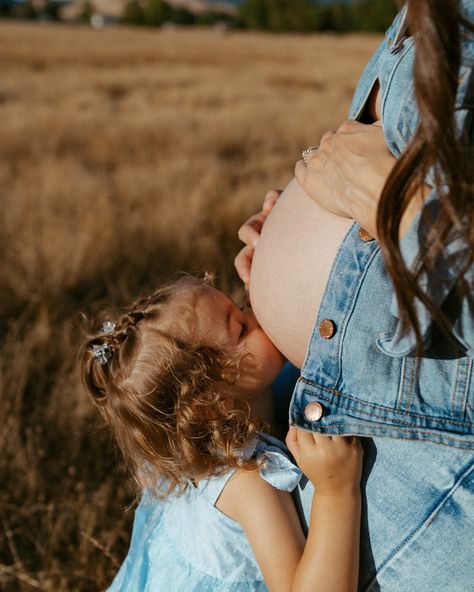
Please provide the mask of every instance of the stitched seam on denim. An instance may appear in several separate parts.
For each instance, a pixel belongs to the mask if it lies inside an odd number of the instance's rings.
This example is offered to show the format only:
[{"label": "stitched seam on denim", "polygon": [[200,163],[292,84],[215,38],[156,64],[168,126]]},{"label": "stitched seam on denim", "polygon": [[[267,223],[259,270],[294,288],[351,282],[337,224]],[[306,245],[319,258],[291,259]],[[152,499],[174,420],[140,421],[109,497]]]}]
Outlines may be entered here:
[{"label": "stitched seam on denim", "polygon": [[[316,431],[322,433],[332,433],[332,429],[350,429],[349,433],[344,430],[344,435],[362,435],[377,436],[386,438],[399,439],[414,441],[419,441],[423,439],[418,436],[432,436],[430,442],[446,446],[449,443],[458,443],[463,446],[455,446],[458,448],[471,450],[474,443],[472,440],[467,440],[468,436],[472,438],[472,434],[464,434],[467,437],[457,438],[450,434],[445,432],[441,433],[409,424],[403,425],[391,425],[385,424],[380,427],[374,426],[373,424],[369,426],[355,422],[335,423],[328,426],[324,425],[315,427],[320,427],[323,429],[315,430],[313,425],[308,425],[305,423],[310,431]],[[406,438],[402,436],[416,432],[416,436]]]},{"label": "stitched seam on denim", "polygon": [[[357,404],[371,407],[375,409],[385,410],[391,413],[395,412],[423,419],[428,419],[435,422],[447,422],[461,426],[472,425],[472,423],[448,419],[446,418],[427,418],[427,416],[413,412],[409,412],[401,410],[395,410],[394,408],[378,405],[352,397],[348,395],[321,385],[317,385],[308,381],[301,377],[300,380],[306,384],[313,387],[333,394],[339,397],[353,401]],[[373,415],[381,419],[387,419],[389,418]],[[360,411],[360,409],[356,407],[351,407],[355,410]],[[311,395],[309,391],[304,391]],[[329,402],[329,398],[324,400]]]},{"label": "stitched seam on denim", "polygon": [[375,583],[378,587],[377,576],[390,567],[390,563],[396,559],[409,546],[411,542],[417,539],[427,528],[433,521],[433,517],[440,513],[443,508],[451,498],[474,469],[474,464],[472,461],[468,467],[458,478],[453,486],[450,490],[435,507],[431,512],[427,519],[416,529],[398,546],[392,552],[380,566],[374,578],[365,590],[365,592],[370,592],[370,589]]},{"label": "stitched seam on denim", "polygon": [[460,359],[456,360],[456,374],[451,394],[451,414],[454,414],[455,409],[455,405],[456,395],[458,388],[459,375],[461,364],[461,363]]},{"label": "stitched seam on denim", "polygon": [[358,296],[370,268],[374,260],[377,255],[381,256],[378,244],[366,257],[363,269],[357,279],[355,290],[351,290],[351,297],[346,308],[347,313],[341,327],[341,333],[339,341],[338,354],[337,360],[338,364],[338,372],[335,383],[338,384],[341,378],[342,368],[342,359],[345,336],[346,336],[348,326],[354,313]]},{"label": "stitched seam on denim", "polygon": [[396,71],[401,61],[407,52],[413,45],[413,41],[404,45],[400,53],[396,54],[397,58],[394,63],[390,72],[386,85],[385,91],[382,95],[381,110],[381,119],[384,123],[385,106],[387,97]]},{"label": "stitched seam on denim", "polygon": [[[371,264],[376,254],[380,252],[378,244],[368,255],[365,251],[371,243],[366,243],[360,247],[366,258],[362,273],[355,280],[356,290],[353,289],[355,283],[351,283],[351,287],[348,291],[352,296],[345,308],[346,310],[343,315],[340,331],[336,335],[334,350],[337,346],[337,354],[329,357],[332,363],[337,365],[337,370],[336,385],[340,379],[342,368],[342,363],[341,363],[343,343],[346,329],[354,310],[354,305],[361,286]],[[316,319],[311,337],[310,344],[303,365],[302,372],[313,351],[312,344],[320,338],[318,328],[321,322],[325,317],[324,308],[323,304],[329,291],[331,290],[333,282],[333,273],[339,261],[340,254],[351,236],[355,234],[358,226],[355,222],[349,229],[339,247],[330,272],[330,279],[327,283],[323,295],[320,308]]]},{"label": "stitched seam on denim", "polygon": [[473,420],[472,413],[468,413],[468,409],[471,409],[468,403],[468,399],[469,387],[470,383],[472,374],[472,368],[473,362],[471,358],[469,358],[468,367],[465,374],[465,380],[464,393],[462,399],[461,408],[464,412],[464,415],[468,414],[469,418],[472,423]]},{"label": "stitched seam on denim", "polygon": [[[359,107],[354,114],[353,119],[354,121],[358,121],[360,117],[365,110],[368,99],[371,94],[374,87],[375,83],[378,79],[377,69],[375,75],[371,78],[371,82],[368,86],[368,91],[364,95]],[[377,61],[377,67],[378,65],[378,59]],[[380,60],[380,55],[379,58]]]},{"label": "stitched seam on denim", "polygon": [[403,357],[401,365],[399,383],[399,387],[395,404],[395,409],[399,410],[403,408],[404,390],[404,386],[406,367],[406,357]]},{"label": "stitched seam on denim", "polygon": [[321,305],[313,327],[313,329],[310,340],[310,345],[307,350],[305,358],[302,367],[302,371],[303,371],[312,352],[312,348],[311,345],[318,339],[319,333],[319,325],[322,314],[321,310],[324,302],[329,291],[329,287],[331,283],[333,272],[337,264],[344,246],[349,239],[349,237],[355,228],[357,223],[354,222],[349,228],[340,244],[333,261],[330,272],[328,281],[325,288],[321,301]]},{"label": "stitched seam on denim", "polygon": [[408,414],[410,411],[413,400],[415,387],[415,381],[416,369],[417,365],[416,358],[407,357],[407,367],[409,371],[407,391],[407,396],[405,409]]},{"label": "stitched seam on denim", "polygon": [[[371,418],[376,418],[385,421],[389,421],[396,425],[405,426],[409,427],[413,429],[420,429],[419,426],[413,426],[411,422],[407,422],[396,418],[383,416],[372,413],[370,415]],[[345,409],[358,412],[362,411],[356,407],[351,405],[350,403],[345,403]],[[464,424],[460,424],[455,421],[450,421],[443,419],[433,420],[429,419],[432,421],[442,421],[446,423],[452,423],[464,427]],[[318,397],[326,402],[330,404],[330,400],[321,395]],[[346,424],[332,424],[332,426],[336,427],[340,427]],[[434,434],[437,432],[429,432],[429,430],[425,432]],[[419,416],[420,418],[427,419],[425,416]]]}]

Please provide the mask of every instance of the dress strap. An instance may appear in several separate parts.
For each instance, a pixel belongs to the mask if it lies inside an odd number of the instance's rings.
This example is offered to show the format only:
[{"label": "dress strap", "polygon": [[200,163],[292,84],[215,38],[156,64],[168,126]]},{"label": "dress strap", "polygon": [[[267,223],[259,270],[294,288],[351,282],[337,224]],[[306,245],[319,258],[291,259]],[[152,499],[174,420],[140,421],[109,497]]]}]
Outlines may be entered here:
[{"label": "dress strap", "polygon": [[274,487],[278,489],[290,492],[293,491],[304,477],[301,471],[297,466],[290,458],[290,453],[284,444],[275,438],[266,434],[262,433],[255,452],[255,456],[259,465],[260,476]]},{"label": "dress strap", "polygon": [[[258,464],[260,476],[275,488],[290,492],[294,490],[300,482],[305,479],[301,471],[291,459],[291,455],[285,445],[275,438],[261,432],[258,437],[243,449],[238,450],[236,454],[243,458],[255,458]],[[224,488],[237,469],[233,468],[224,473],[201,482],[197,487],[197,493],[203,496],[210,504],[215,505]]]}]

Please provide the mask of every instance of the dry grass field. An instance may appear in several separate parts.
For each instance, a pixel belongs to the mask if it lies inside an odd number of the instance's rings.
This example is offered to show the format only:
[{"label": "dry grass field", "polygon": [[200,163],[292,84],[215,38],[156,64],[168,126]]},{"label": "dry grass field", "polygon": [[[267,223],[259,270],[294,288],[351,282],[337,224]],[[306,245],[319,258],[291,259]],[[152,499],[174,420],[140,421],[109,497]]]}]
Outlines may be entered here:
[{"label": "dry grass field", "polygon": [[0,589],[4,591],[103,591],[126,553],[132,512],[123,513],[131,498],[131,488],[118,457],[80,385],[75,359],[80,339],[78,312],[91,315],[107,303],[114,308],[178,270],[215,270],[222,286],[236,295],[240,289],[231,262],[239,247],[235,232],[241,222],[258,208],[267,189],[287,184],[302,147],[316,143],[323,132],[344,120],[356,80],[379,38],[367,36],[282,36],[190,30],[159,31],[112,28],[97,32],[84,28],[0,22],[0,249]]}]

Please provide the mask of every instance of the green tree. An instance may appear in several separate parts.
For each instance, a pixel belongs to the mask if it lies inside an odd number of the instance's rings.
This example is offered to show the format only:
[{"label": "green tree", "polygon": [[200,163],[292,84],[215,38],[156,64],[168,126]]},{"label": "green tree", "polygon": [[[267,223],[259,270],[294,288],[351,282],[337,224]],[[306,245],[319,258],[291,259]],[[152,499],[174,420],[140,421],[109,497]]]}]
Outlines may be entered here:
[{"label": "green tree", "polygon": [[129,0],[126,4],[120,20],[123,23],[135,25],[141,25],[145,24],[145,19],[142,7],[138,0]]},{"label": "green tree", "polygon": [[184,7],[178,7],[176,8],[172,8],[171,11],[170,20],[174,23],[184,25],[190,25],[195,24],[196,20],[195,15]]},{"label": "green tree", "polygon": [[31,0],[27,0],[19,4],[14,5],[13,11],[13,15],[18,18],[25,19],[33,19],[37,18],[37,12]]},{"label": "green tree", "polygon": [[352,6],[353,24],[352,28],[358,30],[377,32],[385,31],[390,25],[397,11],[396,0],[356,0]]},{"label": "green tree", "polygon": [[245,0],[240,6],[238,10],[238,16],[245,25],[248,28],[260,30],[269,30],[269,12],[267,2],[266,0]]},{"label": "green tree", "polygon": [[209,26],[213,25],[217,23],[224,23],[232,27],[236,26],[236,22],[232,15],[225,13],[217,11],[210,10],[197,14],[195,18],[195,23],[199,25]]},{"label": "green tree", "polygon": [[166,21],[171,19],[171,9],[169,5],[163,0],[148,0],[148,1],[144,8],[143,12],[144,16],[144,20],[147,25],[154,26],[160,26]]},{"label": "green tree", "polygon": [[92,17],[94,13],[94,9],[91,1],[89,0],[85,0],[82,7],[80,16],[81,20],[90,23]]},{"label": "green tree", "polygon": [[48,19],[55,20],[59,20],[59,9],[61,8],[61,4],[60,3],[55,1],[56,0],[50,0],[48,1],[47,1],[44,7],[43,13]]},{"label": "green tree", "polygon": [[238,11],[238,19],[248,28],[278,32],[283,31],[318,31],[331,30],[341,32],[346,32],[355,30],[370,31],[383,31],[390,25],[396,12],[396,0],[356,0],[352,3],[348,4],[341,0],[334,4],[320,4],[312,0],[244,0]]},{"label": "green tree", "polygon": [[315,8],[309,0],[245,0],[238,10],[238,17],[247,27],[261,30],[265,30],[274,32],[291,31],[307,31],[314,30],[315,14],[316,16]]}]

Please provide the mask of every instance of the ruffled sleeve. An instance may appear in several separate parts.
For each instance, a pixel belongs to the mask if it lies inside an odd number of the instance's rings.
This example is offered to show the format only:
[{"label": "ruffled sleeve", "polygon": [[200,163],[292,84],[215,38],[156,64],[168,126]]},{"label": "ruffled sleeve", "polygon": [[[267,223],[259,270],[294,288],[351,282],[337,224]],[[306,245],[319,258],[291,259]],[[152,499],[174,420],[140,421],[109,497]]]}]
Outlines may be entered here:
[{"label": "ruffled sleeve", "polygon": [[290,492],[294,490],[300,482],[303,476],[301,470],[290,460],[289,453],[283,444],[274,438],[265,434],[261,434],[259,443],[256,445],[255,456],[259,465],[259,471],[262,478],[274,487],[278,489]]}]

